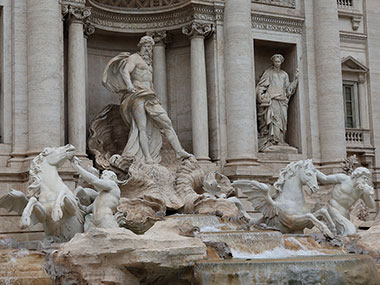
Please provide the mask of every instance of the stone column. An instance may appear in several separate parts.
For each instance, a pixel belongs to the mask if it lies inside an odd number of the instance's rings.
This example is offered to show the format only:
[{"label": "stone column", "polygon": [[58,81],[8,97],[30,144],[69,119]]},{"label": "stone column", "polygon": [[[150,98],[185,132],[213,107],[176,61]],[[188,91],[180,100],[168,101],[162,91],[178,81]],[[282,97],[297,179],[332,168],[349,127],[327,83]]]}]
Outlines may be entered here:
[{"label": "stone column", "polygon": [[63,28],[61,18],[61,8],[58,1],[48,0],[28,0],[27,2],[28,52],[27,66],[28,92],[28,131],[29,141],[28,146],[30,155],[40,152],[43,147],[50,146],[59,146],[61,134],[61,99],[63,95],[62,48],[63,44],[62,39]]},{"label": "stone column", "polygon": [[163,107],[168,111],[167,85],[166,57],[166,46],[164,41],[166,37],[166,32],[164,31],[162,32],[146,33],[154,39],[155,43],[153,50],[153,78],[154,88],[159,99]]},{"label": "stone column", "polygon": [[365,89],[365,79],[366,75],[365,74],[361,74],[359,75],[358,88],[358,93],[360,113],[360,127],[364,129],[369,129],[369,124],[368,115],[369,113],[368,108],[368,104],[367,95]]},{"label": "stone column", "polygon": [[254,92],[255,87],[253,73],[254,60],[253,53],[253,40],[251,26],[251,0],[235,0],[233,1],[226,1],[224,13],[224,59],[226,108],[227,124],[227,163],[226,167],[236,165],[257,165],[256,159],[257,145],[256,104]]},{"label": "stone column", "polygon": [[27,39],[28,29],[27,20],[25,17],[27,10],[27,1],[15,1],[13,7],[12,14],[14,21],[13,26],[14,26],[12,35],[14,40],[15,46],[13,56],[13,94],[14,98],[13,109],[13,142],[12,161],[19,160],[23,160],[28,149],[28,99],[27,76],[28,71],[27,64],[27,58],[28,44]]},{"label": "stone column", "polygon": [[[380,187],[380,113],[378,109],[380,105],[380,58],[379,54],[380,38],[380,33],[376,27],[380,27],[380,19],[379,15],[380,11],[380,6],[378,0],[366,0],[366,18],[368,30],[368,44],[367,48],[368,52],[368,62],[367,62],[369,70],[368,79],[369,84],[370,104],[371,115],[372,139],[373,147],[375,147],[375,152],[373,172],[373,182],[375,186],[375,196],[377,200],[376,209],[379,213]],[[380,215],[376,218],[379,219]]]},{"label": "stone column", "polygon": [[321,161],[323,166],[327,167],[340,168],[340,162],[346,157],[345,125],[342,84],[342,76],[340,52],[340,48],[339,25],[337,9],[337,2],[329,0],[319,0],[314,2],[314,15],[315,59],[317,85],[318,103]]},{"label": "stone column", "polygon": [[68,70],[67,74],[68,116],[68,137],[69,143],[75,146],[77,154],[84,156],[86,155],[86,55],[84,33],[84,22],[90,15],[90,8],[81,8],[68,5],[69,6],[63,6],[63,13],[67,14],[68,24]]},{"label": "stone column", "polygon": [[191,103],[192,117],[192,132],[193,152],[198,161],[209,161],[209,149],[208,126],[208,110],[207,93],[206,72],[205,53],[204,38],[212,32],[213,28],[211,24],[201,24],[194,22],[191,25],[183,27],[182,32],[191,37],[191,97],[192,105]]}]

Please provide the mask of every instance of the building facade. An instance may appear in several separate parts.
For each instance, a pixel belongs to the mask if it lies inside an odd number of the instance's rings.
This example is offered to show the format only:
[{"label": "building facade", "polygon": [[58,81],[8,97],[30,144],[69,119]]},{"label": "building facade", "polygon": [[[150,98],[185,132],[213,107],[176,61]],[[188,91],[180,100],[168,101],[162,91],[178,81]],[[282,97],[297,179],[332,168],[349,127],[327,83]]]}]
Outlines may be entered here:
[{"label": "building facade", "polygon": [[[312,158],[315,165],[325,173],[339,172],[345,157],[355,154],[362,165],[372,170],[377,202],[379,200],[380,172],[380,60],[377,51],[380,46],[380,3],[375,0],[117,0],[0,0],[1,14],[0,38],[1,44],[0,176],[1,194],[7,193],[12,188],[26,191],[30,160],[46,146],[73,144],[82,158],[88,158],[87,140],[90,123],[108,103],[120,104],[120,99],[102,86],[103,71],[108,61],[120,52],[135,52],[140,37],[149,33],[155,39],[153,66],[155,89],[160,100],[167,111],[184,148],[195,155],[205,168],[217,168],[232,179],[249,178],[272,183],[282,167],[291,161]],[[258,146],[257,107],[255,87],[261,75],[271,64],[270,58],[274,54],[282,54],[285,60],[282,66],[292,80],[298,68],[299,72],[298,88],[289,101],[286,141],[293,150],[278,152],[260,152]],[[2,211],[0,227],[1,232],[21,236],[16,217]],[[68,165],[62,168],[62,177],[74,188],[75,174]],[[41,230],[37,227],[25,232],[22,237],[31,238]]]}]

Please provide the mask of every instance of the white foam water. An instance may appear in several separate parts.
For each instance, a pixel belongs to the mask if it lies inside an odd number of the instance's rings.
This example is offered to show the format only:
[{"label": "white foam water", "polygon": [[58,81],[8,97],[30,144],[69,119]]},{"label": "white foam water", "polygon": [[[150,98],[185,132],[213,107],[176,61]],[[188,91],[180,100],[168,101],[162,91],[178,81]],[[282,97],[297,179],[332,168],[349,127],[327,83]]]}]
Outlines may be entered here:
[{"label": "white foam water", "polygon": [[233,256],[233,258],[240,259],[275,259],[291,257],[300,256],[306,256],[325,255],[325,254],[315,250],[303,250],[305,249],[294,251],[296,250],[292,250],[286,249],[282,247],[277,247],[271,250],[265,251],[259,254],[248,253],[244,252],[240,252],[231,248],[231,252]]},{"label": "white foam water", "polygon": [[223,226],[223,224],[216,224],[218,225],[210,226],[205,226],[200,228],[200,232],[220,232],[223,230],[220,228],[218,228]]}]

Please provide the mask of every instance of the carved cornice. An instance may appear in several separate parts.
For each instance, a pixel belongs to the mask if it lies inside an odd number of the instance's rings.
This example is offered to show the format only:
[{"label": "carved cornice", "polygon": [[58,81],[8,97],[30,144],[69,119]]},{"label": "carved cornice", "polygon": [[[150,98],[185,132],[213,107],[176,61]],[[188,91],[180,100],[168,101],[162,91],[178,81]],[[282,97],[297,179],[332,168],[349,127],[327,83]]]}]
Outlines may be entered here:
[{"label": "carved cornice", "polygon": [[202,37],[206,37],[210,35],[214,30],[214,26],[212,24],[195,22],[195,21],[189,25],[184,26],[182,29],[182,33],[188,36],[193,37],[201,36]]},{"label": "carved cornice", "polygon": [[348,33],[340,32],[340,41],[342,42],[353,43],[357,43],[365,45],[367,42],[367,36],[364,34],[360,34]]},{"label": "carved cornice", "polygon": [[148,12],[140,10],[139,12],[132,10],[112,10],[99,6],[97,2],[95,5],[93,0],[88,1],[92,8],[92,13],[89,21],[97,28],[105,30],[128,33],[134,33],[162,31],[167,31],[181,28],[186,25],[190,24],[194,21],[205,23],[213,23],[223,18],[223,6],[212,5],[214,3],[192,3],[192,1],[187,1],[176,6],[176,8],[164,9],[160,9]]},{"label": "carved cornice", "polygon": [[304,19],[300,18],[280,17],[272,15],[258,14],[254,13],[251,17],[252,28],[256,28],[256,29],[276,31],[280,32],[291,33],[301,34],[303,31],[304,23]]},{"label": "carved cornice", "polygon": [[80,7],[84,7],[86,3],[86,0],[61,0],[60,3],[60,4],[65,5],[70,5]]},{"label": "carved cornice", "polygon": [[282,7],[291,8],[295,9],[296,7],[296,1],[294,0],[252,0],[253,3],[268,4],[266,5],[278,6]]}]

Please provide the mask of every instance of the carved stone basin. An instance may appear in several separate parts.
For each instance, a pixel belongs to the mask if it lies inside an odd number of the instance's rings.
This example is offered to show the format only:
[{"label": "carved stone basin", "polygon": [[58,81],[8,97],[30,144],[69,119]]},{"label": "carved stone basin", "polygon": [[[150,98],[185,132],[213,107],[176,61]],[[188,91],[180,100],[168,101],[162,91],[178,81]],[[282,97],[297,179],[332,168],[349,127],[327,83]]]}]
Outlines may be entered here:
[{"label": "carved stone basin", "polygon": [[365,284],[370,285],[380,284],[380,279],[374,261],[369,256],[361,255],[327,255],[323,256],[296,257],[277,259],[260,259],[245,261],[241,260],[197,261],[194,267],[194,272],[195,284],[219,285],[224,284],[336,284]]}]

